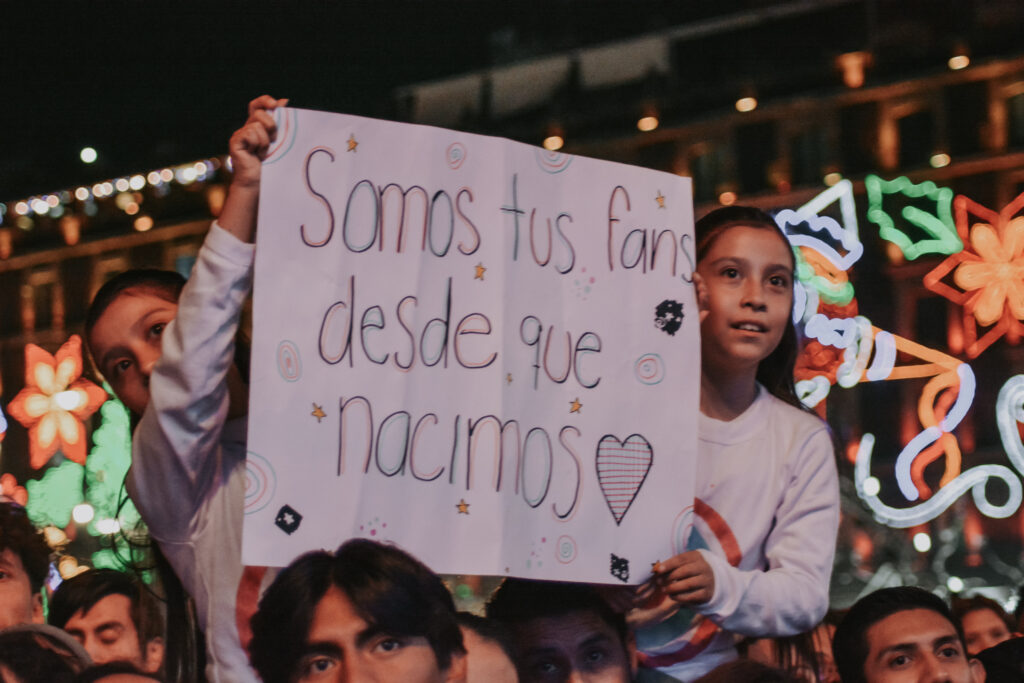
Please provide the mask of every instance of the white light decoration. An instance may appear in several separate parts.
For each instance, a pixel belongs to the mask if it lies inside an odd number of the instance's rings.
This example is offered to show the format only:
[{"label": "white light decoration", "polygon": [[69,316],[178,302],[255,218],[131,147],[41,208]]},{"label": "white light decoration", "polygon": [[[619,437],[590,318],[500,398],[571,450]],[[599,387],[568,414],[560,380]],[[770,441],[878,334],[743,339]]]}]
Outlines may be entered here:
[{"label": "white light decoration", "polygon": [[954,576],[950,576],[947,580],[946,584],[948,589],[953,593],[958,593],[962,591],[965,586],[963,581],[960,577]]},{"label": "white light decoration", "polygon": [[127,178],[120,178],[115,181],[114,186],[118,192],[124,192],[128,191],[130,186],[129,182]]},{"label": "white light decoration", "polygon": [[146,184],[146,178],[142,175],[138,174],[132,176],[129,180],[129,188],[136,191],[140,190],[144,188]]},{"label": "white light decoration", "polygon": [[863,489],[868,495],[877,496],[881,489],[881,482],[875,477],[868,477],[864,482]]},{"label": "white light decoration", "polygon": [[99,533],[108,535],[117,533],[121,529],[120,524],[117,519],[101,519],[96,521],[95,526],[96,529]]},{"label": "white light decoration", "polygon": [[1013,466],[1024,475],[1024,449],[1017,423],[1024,422],[1024,375],[1016,375],[1008,380],[1000,390],[997,398],[996,407],[997,422],[1003,446]]},{"label": "white light decoration", "polygon": [[55,394],[53,398],[57,405],[62,409],[66,411],[72,411],[78,408],[86,397],[77,390],[66,390]]},{"label": "white light decoration", "polygon": [[75,198],[81,201],[84,201],[90,198],[90,192],[88,188],[84,187],[78,187],[75,191]]},{"label": "white light decoration", "polygon": [[97,152],[94,148],[90,147],[83,147],[80,152],[80,160],[87,164],[92,164],[97,160],[98,156]]},{"label": "white light decoration", "polygon": [[932,544],[930,535],[924,532],[918,532],[913,537],[913,543],[914,547],[918,552],[923,553],[927,552],[931,549]]},{"label": "white light decoration", "polygon": [[86,524],[93,519],[95,512],[92,506],[87,503],[82,503],[75,506],[72,510],[72,517],[74,521],[80,524]]},{"label": "white light decoration", "polygon": [[[910,508],[895,508],[887,505],[878,498],[877,492],[871,493],[875,486],[867,487],[865,482],[875,478],[870,475],[872,453],[875,441],[874,435],[868,433],[863,436],[856,456],[854,482],[859,496],[871,510],[878,522],[894,528],[909,528],[929,521],[943,512],[970,489],[976,506],[983,515],[994,518],[1007,518],[1016,512],[1024,498],[1020,479],[1009,468],[999,465],[979,465],[963,472],[941,488],[928,500]],[[990,503],[986,497],[986,483],[993,478],[1002,479],[1009,491],[1006,502],[1000,506]]]}]

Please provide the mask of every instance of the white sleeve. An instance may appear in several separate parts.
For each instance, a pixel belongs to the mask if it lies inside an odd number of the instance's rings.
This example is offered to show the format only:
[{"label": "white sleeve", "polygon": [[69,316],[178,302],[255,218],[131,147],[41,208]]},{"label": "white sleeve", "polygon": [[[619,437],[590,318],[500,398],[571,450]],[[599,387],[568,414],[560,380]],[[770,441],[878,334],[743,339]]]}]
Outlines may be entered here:
[{"label": "white sleeve", "polygon": [[828,609],[829,586],[839,519],[839,496],[833,444],[826,427],[812,433],[805,439],[793,464],[783,498],[776,509],[772,527],[765,541],[766,569],[742,570],[732,566],[723,558],[706,551],[700,550],[714,572],[715,585],[712,600],[696,609],[727,630],[745,635],[764,637],[778,637],[803,632],[818,624]]},{"label": "white sleeve", "polygon": [[227,374],[234,361],[235,337],[242,307],[250,290],[255,246],[241,241],[214,223],[198,254],[194,269],[180,296],[177,315],[163,333],[161,357],[150,376],[150,401],[133,435],[133,462],[128,477],[128,490],[155,538],[166,541],[179,541],[187,538],[192,521],[208,490],[221,483],[228,464],[219,462],[222,456],[219,442],[229,406]]}]

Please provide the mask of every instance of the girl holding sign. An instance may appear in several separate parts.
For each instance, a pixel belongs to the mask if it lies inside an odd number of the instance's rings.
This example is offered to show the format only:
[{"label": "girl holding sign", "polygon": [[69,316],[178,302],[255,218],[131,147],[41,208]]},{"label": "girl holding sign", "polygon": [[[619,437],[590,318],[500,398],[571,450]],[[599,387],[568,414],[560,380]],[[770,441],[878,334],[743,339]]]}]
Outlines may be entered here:
[{"label": "girl holding sign", "polygon": [[[133,462],[126,481],[127,489],[157,543],[195,603],[198,621],[207,636],[207,679],[212,682],[257,682],[242,644],[250,615],[255,610],[261,574],[241,565],[241,536],[246,485],[246,383],[235,361],[235,338],[242,306],[250,291],[261,164],[276,130],[270,111],[288,102],[264,96],[250,102],[248,122],[232,136],[229,145],[234,174],[222,213],[210,229],[187,285],[177,274],[160,271],[130,271],[117,276],[101,288],[91,304],[86,323],[86,341],[97,367],[138,422],[133,435]],[[184,673],[182,680],[196,679]]]},{"label": "girl holding sign", "polygon": [[754,208],[730,207],[715,210],[696,223],[697,265],[695,279],[701,325],[702,365],[694,527],[687,552],[654,564],[654,577],[637,595],[642,605],[631,614],[645,666],[687,682],[735,657],[734,634],[762,637],[793,635],[813,628],[825,614],[839,515],[839,498],[833,443],[826,423],[801,407],[794,388],[793,371],[798,349],[792,316],[795,258],[787,239],[770,216]]}]

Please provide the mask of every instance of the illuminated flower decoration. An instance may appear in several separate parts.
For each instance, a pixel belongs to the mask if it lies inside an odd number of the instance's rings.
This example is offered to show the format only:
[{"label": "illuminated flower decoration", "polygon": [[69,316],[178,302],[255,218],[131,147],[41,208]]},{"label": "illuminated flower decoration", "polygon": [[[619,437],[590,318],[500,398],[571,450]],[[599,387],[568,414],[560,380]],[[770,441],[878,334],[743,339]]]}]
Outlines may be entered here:
[{"label": "illuminated flower decoration", "polygon": [[[954,206],[957,230],[967,246],[962,252],[950,256],[923,278],[926,287],[963,307],[967,356],[976,357],[1004,334],[1011,343],[1017,343],[1024,334],[1024,215],[1018,215],[1024,207],[1024,193],[1001,210],[997,213],[963,196],[955,197]],[[968,228],[970,215],[981,220]],[[979,338],[978,327],[989,328]],[[952,285],[943,280],[952,273]]]},{"label": "illuminated flower decoration", "polygon": [[27,491],[24,486],[19,486],[16,479],[11,473],[5,473],[0,478],[0,497],[19,504],[24,507],[27,503],[28,497]]},{"label": "illuminated flower decoration", "polygon": [[106,392],[94,383],[80,377],[83,369],[80,337],[73,334],[54,356],[34,344],[26,344],[26,385],[8,405],[8,413],[29,430],[31,466],[36,469],[42,468],[59,449],[72,461],[83,465],[86,458],[86,436],[83,421],[89,418],[107,398]]}]

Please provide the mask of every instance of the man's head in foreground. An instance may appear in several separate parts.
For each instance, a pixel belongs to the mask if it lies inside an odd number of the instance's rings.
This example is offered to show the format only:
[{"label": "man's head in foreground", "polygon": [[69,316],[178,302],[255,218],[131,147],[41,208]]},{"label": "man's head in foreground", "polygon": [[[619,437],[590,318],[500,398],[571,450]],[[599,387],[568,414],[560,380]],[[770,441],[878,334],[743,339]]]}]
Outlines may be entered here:
[{"label": "man's head in foreground", "polygon": [[249,647],[252,664],[265,683],[295,683],[358,680],[453,683],[465,680],[465,652],[451,597],[441,580],[419,561],[395,547],[360,539],[347,541],[333,553],[322,551],[306,553],[281,572],[265,593],[251,622],[254,635]]},{"label": "man's head in foreground", "polygon": [[589,585],[507,579],[487,604],[487,617],[506,624],[511,637],[516,665],[521,683],[566,681],[571,679],[596,683],[628,683],[636,673],[637,661],[635,643],[626,626],[624,616],[613,611],[602,597]]},{"label": "man's head in foreground", "polygon": [[161,667],[164,653],[162,619],[155,600],[140,583],[125,573],[109,569],[93,569],[62,582],[51,598],[48,622],[64,630],[81,643],[96,665],[111,662],[127,662],[146,672],[155,672]]},{"label": "man's head in foreground", "polygon": [[833,647],[836,664],[843,683],[888,683],[944,681],[951,683],[979,683],[984,680],[984,673],[978,661],[968,659],[962,635],[945,603],[932,593],[916,587],[884,588],[868,595],[854,604],[836,630]]},{"label": "man's head in foreground", "polygon": [[44,622],[41,593],[43,583],[48,573],[50,551],[42,537],[29,520],[23,507],[14,503],[0,502],[0,629],[24,623],[40,623]]},{"label": "man's head in foreground", "polygon": [[459,612],[456,616],[462,632],[464,645],[467,652],[467,676],[466,683],[518,683],[518,676],[512,659],[513,655],[507,632],[503,624],[492,619],[488,619],[466,612]]}]

